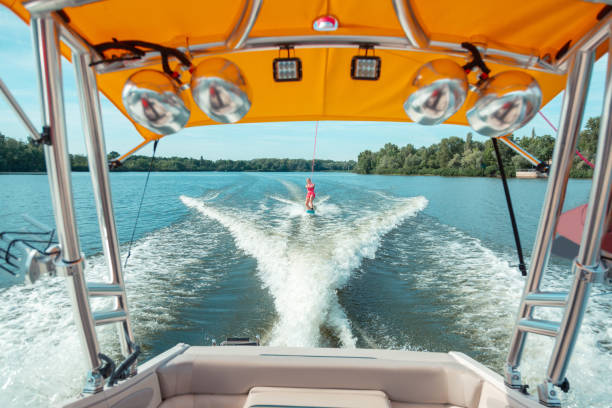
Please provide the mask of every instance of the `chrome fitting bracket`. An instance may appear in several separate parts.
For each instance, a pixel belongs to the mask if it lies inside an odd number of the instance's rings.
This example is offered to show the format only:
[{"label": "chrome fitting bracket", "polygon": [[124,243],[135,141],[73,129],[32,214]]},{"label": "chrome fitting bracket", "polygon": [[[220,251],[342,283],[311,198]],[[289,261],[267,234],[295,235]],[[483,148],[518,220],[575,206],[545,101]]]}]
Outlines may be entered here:
[{"label": "chrome fitting bracket", "polygon": [[104,378],[98,370],[90,371],[87,375],[85,384],[81,394],[95,394],[102,391],[104,388]]},{"label": "chrome fitting bracket", "polygon": [[538,385],[537,389],[538,391],[538,396],[540,403],[547,407],[554,408],[561,407],[561,403],[558,396],[558,392],[550,381],[546,381],[545,383]]},{"label": "chrome fitting bracket", "polygon": [[85,267],[85,259],[83,254],[81,252],[81,256],[78,260],[70,262],[66,262],[58,257],[55,263],[55,268],[57,272],[57,276],[68,277],[76,275],[83,272]]},{"label": "chrome fitting bracket", "polygon": [[575,258],[573,262],[573,267],[575,272],[580,274],[580,279],[594,284],[610,284],[612,280],[612,275],[610,274],[610,270],[607,265],[602,262],[596,265],[583,265],[579,263]]},{"label": "chrome fitting bracket", "polygon": [[56,271],[56,260],[60,253],[60,249],[58,245],[52,245],[45,250],[45,254],[33,249],[28,249],[27,254],[24,260],[23,267],[25,274],[25,279],[28,284],[32,284],[39,280],[43,275],[47,275],[51,277],[57,276]]},{"label": "chrome fitting bracket", "polygon": [[508,363],[505,368],[504,375],[504,381],[507,387],[514,389],[520,390],[524,389],[521,379],[521,374],[517,367],[513,367]]}]

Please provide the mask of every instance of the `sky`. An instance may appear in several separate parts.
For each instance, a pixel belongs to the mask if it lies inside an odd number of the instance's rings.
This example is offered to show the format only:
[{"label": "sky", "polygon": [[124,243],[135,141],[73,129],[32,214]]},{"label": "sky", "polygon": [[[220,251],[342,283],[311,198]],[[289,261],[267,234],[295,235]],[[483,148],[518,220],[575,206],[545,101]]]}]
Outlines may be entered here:
[{"label": "sky", "polygon": [[[159,144],[157,154],[161,156],[202,157],[213,160],[222,159],[247,159],[269,157],[286,158],[312,158],[314,145],[315,122],[284,122],[280,123],[218,125],[184,129],[176,134],[163,138]],[[417,147],[426,146],[437,143],[443,138],[453,136],[464,137],[470,131],[468,127],[453,125],[424,126],[412,123],[323,121],[319,123],[316,150],[317,159],[356,160],[360,152],[367,149],[377,151],[389,141],[401,147],[409,143]],[[41,128],[41,112],[30,28],[0,4],[0,76],[37,128]],[[123,154],[141,142],[141,138],[132,125],[105,97],[101,95],[102,116],[107,150]],[[73,66],[64,59],[62,65],[67,128],[70,153],[85,154],[85,144],[81,127],[81,121]],[[607,61],[605,57],[596,62],[585,111],[584,120],[601,114],[606,67]],[[26,131],[4,99],[0,97],[0,132],[15,139],[26,140]],[[537,134],[554,134],[551,127],[537,114],[534,119],[523,128],[514,133],[518,136],[530,135],[533,128]],[[541,110],[556,126],[559,120],[562,98],[562,92]],[[138,154],[151,154],[151,144]],[[474,139],[484,141],[486,137],[474,134]]]}]

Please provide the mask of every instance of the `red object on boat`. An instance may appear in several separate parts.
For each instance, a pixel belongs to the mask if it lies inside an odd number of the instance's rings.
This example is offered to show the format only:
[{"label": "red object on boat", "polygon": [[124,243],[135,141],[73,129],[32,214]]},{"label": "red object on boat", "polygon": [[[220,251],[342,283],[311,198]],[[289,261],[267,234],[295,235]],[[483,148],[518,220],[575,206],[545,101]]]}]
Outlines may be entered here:
[{"label": "red object on boat", "polygon": [[[574,246],[567,242],[563,243],[558,236],[553,246],[553,252],[557,255],[572,259],[577,255],[579,246],[582,238],[582,234],[587,211],[587,204],[586,204],[565,212],[560,216],[556,231],[558,235],[574,244]],[[602,240],[602,250],[612,254],[612,225],[608,225],[604,232]]]},{"label": "red object on boat", "polygon": [[338,28],[339,22],[335,17],[327,15],[328,16],[322,16],[317,18],[313,23],[313,29],[317,31],[334,31]]}]

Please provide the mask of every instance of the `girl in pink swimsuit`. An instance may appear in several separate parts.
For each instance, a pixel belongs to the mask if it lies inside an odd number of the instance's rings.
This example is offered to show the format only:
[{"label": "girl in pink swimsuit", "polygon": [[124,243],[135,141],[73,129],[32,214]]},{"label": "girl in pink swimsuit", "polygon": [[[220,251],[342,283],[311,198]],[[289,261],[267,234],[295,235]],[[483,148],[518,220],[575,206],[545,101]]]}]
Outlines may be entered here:
[{"label": "girl in pink swimsuit", "polygon": [[315,193],[314,191],[315,185],[312,183],[310,178],[307,178],[306,183],[307,194],[305,203],[306,209],[310,209],[310,210],[314,209],[313,206],[313,201],[315,197]]}]

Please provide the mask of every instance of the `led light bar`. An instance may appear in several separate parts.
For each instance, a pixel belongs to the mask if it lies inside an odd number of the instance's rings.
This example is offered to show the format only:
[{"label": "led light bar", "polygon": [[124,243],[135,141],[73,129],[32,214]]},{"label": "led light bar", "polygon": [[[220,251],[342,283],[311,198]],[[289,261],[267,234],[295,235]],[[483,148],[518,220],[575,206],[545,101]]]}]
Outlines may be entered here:
[{"label": "led light bar", "polygon": [[374,56],[353,56],[351,63],[351,78],[355,80],[378,80],[380,76],[381,61],[380,57]]},{"label": "led light bar", "polygon": [[300,81],[302,78],[302,64],[300,58],[276,58],[273,62],[273,70],[274,80],[277,82]]}]

